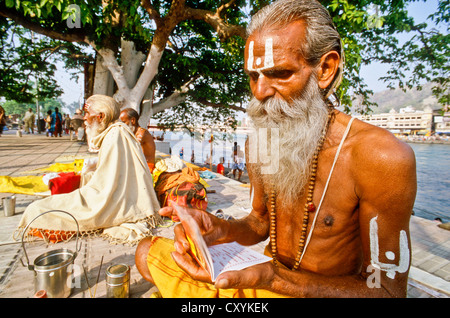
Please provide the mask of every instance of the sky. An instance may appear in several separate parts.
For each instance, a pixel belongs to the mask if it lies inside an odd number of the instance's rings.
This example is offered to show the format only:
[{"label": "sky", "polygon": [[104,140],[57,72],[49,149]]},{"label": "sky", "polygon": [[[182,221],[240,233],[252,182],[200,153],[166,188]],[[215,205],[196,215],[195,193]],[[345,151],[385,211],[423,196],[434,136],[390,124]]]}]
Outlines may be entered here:
[{"label": "sky", "polygon": [[[383,81],[377,80],[381,77],[385,75],[389,68],[389,67],[380,63],[373,63],[366,66],[362,66],[361,71],[362,77],[368,86],[368,89],[372,90],[374,93],[382,91],[388,89],[386,84]],[[428,16],[437,11],[438,4],[438,0],[428,0],[425,2],[420,1],[409,4],[408,12],[414,19],[415,23],[426,22],[429,26],[432,21],[426,19]],[[408,38],[407,34],[406,36],[399,36],[400,41]]]},{"label": "sky", "polygon": [[[73,102],[79,102],[82,97],[82,93],[84,78],[83,74],[80,72],[79,82],[70,79],[70,75],[64,71],[62,66],[58,68],[56,76],[58,83],[64,91],[64,93],[61,98],[66,104],[70,104]],[[374,93],[382,91],[387,89],[386,84],[378,80],[381,76],[384,76],[388,69],[388,66],[378,63],[372,63],[371,65],[363,66],[361,70],[361,75],[368,86],[368,89],[372,90]],[[409,4],[409,12],[416,22],[425,22],[428,16],[437,10],[438,0],[427,0],[426,2],[420,1]]]}]

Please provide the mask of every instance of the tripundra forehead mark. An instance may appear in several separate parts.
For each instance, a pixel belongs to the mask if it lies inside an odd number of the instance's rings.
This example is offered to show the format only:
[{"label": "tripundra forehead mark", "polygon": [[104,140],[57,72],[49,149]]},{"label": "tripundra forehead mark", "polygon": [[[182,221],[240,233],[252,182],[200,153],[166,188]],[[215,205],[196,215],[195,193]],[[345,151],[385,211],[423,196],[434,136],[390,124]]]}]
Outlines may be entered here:
[{"label": "tripundra forehead mark", "polygon": [[[254,57],[254,41],[250,41],[249,46],[247,63],[247,67],[248,71],[255,71],[262,75],[261,71],[274,67],[273,50],[273,38],[267,38],[265,41],[264,64],[261,68],[261,57],[258,57],[255,62]],[[253,67],[255,63],[256,68]]]}]

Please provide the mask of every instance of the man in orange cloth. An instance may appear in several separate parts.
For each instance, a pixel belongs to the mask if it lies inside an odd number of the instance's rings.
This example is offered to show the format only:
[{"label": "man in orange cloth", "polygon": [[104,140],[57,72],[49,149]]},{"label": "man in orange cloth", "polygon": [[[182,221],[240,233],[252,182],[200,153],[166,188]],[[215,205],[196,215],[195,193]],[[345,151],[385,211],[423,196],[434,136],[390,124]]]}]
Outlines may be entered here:
[{"label": "man in orange cloth", "polygon": [[120,120],[130,127],[139,143],[140,143],[148,165],[151,172],[153,171],[155,164],[155,143],[153,137],[149,132],[149,131],[139,126],[139,115],[133,108],[128,108],[121,111],[120,116]]},{"label": "man in orange cloth", "polygon": [[[343,71],[343,47],[338,33],[327,10],[315,0],[279,0],[265,7],[255,15],[249,25],[245,53],[245,70],[250,79],[250,87],[254,97],[246,109],[259,136],[249,138],[246,148],[247,167],[251,185],[251,212],[246,217],[236,220],[224,220],[204,211],[194,209],[189,212],[197,222],[207,245],[235,242],[245,245],[252,245],[270,239],[265,251],[272,261],[239,270],[221,273],[213,283],[210,276],[191,255],[191,248],[182,225],[176,225],[174,242],[164,238],[147,238],[141,241],[135,255],[137,268],[144,278],[154,283],[163,297],[406,297],[411,255],[409,225],[417,188],[415,158],[412,149],[386,130],[354,119],[334,108],[338,103],[335,91]],[[177,219],[176,211],[170,206],[159,210],[160,215]]]}]

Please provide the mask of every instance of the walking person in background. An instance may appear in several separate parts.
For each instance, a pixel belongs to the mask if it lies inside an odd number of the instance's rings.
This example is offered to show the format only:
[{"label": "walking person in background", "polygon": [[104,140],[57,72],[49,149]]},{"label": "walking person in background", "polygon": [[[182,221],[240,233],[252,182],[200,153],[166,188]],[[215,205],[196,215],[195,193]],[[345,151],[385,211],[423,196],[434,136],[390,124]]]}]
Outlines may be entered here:
[{"label": "walking person in background", "polygon": [[47,116],[45,120],[46,124],[45,127],[46,131],[46,135],[47,137],[52,136],[51,124],[52,120],[52,111],[50,110],[47,111]]},{"label": "walking person in background", "polygon": [[71,119],[69,115],[70,114],[65,114],[64,123],[64,129],[66,134],[69,135],[70,129]]},{"label": "walking person in background", "polygon": [[3,130],[6,125],[6,116],[4,108],[1,105],[0,108],[0,138],[3,132]]},{"label": "walking person in background", "polygon": [[183,159],[184,155],[184,148],[182,147],[179,154],[180,158]]},{"label": "walking person in background", "polygon": [[25,130],[27,134],[30,134],[30,130],[33,135],[34,133],[34,127],[35,119],[35,115],[33,112],[32,108],[29,108],[27,112],[25,114],[23,119],[24,123]]},{"label": "walking person in background", "polygon": [[236,177],[236,172],[238,172],[238,181],[241,181],[242,173],[243,175],[243,170],[245,169],[245,165],[244,160],[245,162],[244,156],[244,152],[241,150],[239,144],[238,146],[236,141],[235,143],[233,158],[232,172],[234,180]]},{"label": "walking person in background", "polygon": [[56,136],[60,135],[58,136],[62,137],[62,117],[59,111],[58,107],[55,107],[55,112],[52,114],[51,129],[52,132],[54,137],[58,137]]},{"label": "walking person in background", "polygon": [[84,120],[82,115],[81,114],[81,110],[77,108],[73,117],[70,122],[71,131],[72,129],[77,137],[77,140],[80,141],[83,139],[83,124]]}]

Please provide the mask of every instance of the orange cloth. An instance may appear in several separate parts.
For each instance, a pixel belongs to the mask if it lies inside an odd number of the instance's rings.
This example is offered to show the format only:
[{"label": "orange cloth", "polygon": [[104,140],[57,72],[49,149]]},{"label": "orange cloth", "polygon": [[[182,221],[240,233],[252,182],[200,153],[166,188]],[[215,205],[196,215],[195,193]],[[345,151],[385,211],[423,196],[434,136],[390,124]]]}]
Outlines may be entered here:
[{"label": "orange cloth", "polygon": [[281,298],[285,296],[269,291],[261,289],[216,289],[214,285],[198,281],[193,279],[176,264],[171,255],[174,250],[174,241],[163,237],[153,237],[147,258],[147,264],[151,275],[162,297],[167,298],[183,297],[184,298]]},{"label": "orange cloth", "polygon": [[71,231],[57,231],[53,230],[35,229],[31,229],[28,231],[28,235],[35,236],[40,238],[44,238],[45,235],[46,242],[47,241],[51,243],[57,243],[63,241],[65,241],[71,238],[76,235],[77,232]]},{"label": "orange cloth", "polygon": [[181,172],[173,173],[162,173],[159,177],[157,182],[155,188],[157,195],[161,195],[166,191],[186,181],[194,183],[199,182],[200,177],[199,174],[190,167],[185,167],[187,168],[183,168]]}]

